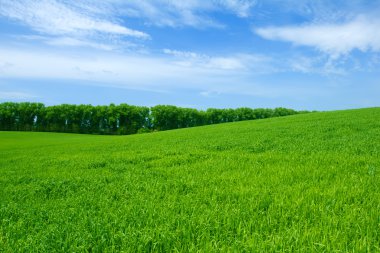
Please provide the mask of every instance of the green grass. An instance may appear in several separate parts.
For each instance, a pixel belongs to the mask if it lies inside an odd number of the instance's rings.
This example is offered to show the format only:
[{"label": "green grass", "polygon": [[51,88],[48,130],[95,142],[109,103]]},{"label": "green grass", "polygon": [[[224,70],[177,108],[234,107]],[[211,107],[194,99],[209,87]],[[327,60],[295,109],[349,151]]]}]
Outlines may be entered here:
[{"label": "green grass", "polygon": [[0,132],[0,252],[214,252],[380,252],[380,108],[308,114],[262,120],[232,123],[130,136],[100,136],[46,133]]}]

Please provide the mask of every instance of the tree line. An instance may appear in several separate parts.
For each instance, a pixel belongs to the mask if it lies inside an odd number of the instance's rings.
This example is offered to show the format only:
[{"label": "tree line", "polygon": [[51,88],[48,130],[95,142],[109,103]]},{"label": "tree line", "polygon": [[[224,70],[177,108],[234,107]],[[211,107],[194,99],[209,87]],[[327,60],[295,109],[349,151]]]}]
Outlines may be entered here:
[{"label": "tree line", "polygon": [[118,134],[122,135],[190,127],[238,121],[260,119],[290,115],[308,112],[306,111],[297,111],[285,108],[266,109],[262,108],[254,109],[244,107],[235,109],[218,109],[212,108],[205,110],[200,110],[189,108],[184,108],[168,105],[158,105],[153,107],[137,106],[125,104],[114,105],[116,104],[94,106],[92,105],[79,105],[65,104],[50,106],[46,106],[41,103],[22,102],[22,103],[6,102],[0,104],[0,130],[5,131],[36,131],[99,134]]}]

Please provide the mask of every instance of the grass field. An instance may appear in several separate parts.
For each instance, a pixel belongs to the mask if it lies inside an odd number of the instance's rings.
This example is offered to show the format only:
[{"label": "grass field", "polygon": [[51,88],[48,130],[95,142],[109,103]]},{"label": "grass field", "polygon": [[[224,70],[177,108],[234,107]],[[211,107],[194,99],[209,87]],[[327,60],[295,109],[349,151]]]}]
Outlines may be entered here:
[{"label": "grass field", "polygon": [[0,251],[9,252],[264,252],[380,252],[380,108],[307,114],[253,121],[232,123],[130,136],[104,136],[69,134],[14,132],[0,132]]}]

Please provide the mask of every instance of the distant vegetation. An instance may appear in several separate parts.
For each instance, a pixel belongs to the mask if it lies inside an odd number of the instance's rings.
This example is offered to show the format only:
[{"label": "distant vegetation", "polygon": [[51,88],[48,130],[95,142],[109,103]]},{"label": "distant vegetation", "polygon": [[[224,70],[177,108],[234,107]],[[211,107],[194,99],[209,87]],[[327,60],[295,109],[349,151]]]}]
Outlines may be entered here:
[{"label": "distant vegetation", "polygon": [[301,112],[286,108],[264,109],[260,108],[256,109],[247,108],[227,109],[208,109],[205,111],[188,108],[183,108],[167,105],[159,105],[152,107],[134,106],[126,104],[104,106],[78,105],[65,104],[52,106],[46,106],[41,103],[31,103],[27,102],[21,103],[5,102],[7,103],[0,103],[0,130],[11,131],[36,131],[101,134],[131,134],[143,132],[157,131],[214,124],[247,120],[260,119],[304,113],[305,111]]}]

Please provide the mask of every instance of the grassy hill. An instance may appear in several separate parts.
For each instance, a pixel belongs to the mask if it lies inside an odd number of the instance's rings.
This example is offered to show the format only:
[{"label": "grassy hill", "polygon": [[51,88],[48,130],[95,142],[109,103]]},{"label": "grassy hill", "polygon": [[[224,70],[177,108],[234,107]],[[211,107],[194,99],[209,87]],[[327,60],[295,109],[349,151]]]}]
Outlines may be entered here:
[{"label": "grassy hill", "polygon": [[0,132],[0,251],[58,252],[111,252],[115,251],[138,252],[199,252],[226,251],[241,252],[380,252],[380,108],[365,109],[307,114],[253,121],[232,123],[130,136],[101,136],[47,133]]}]

